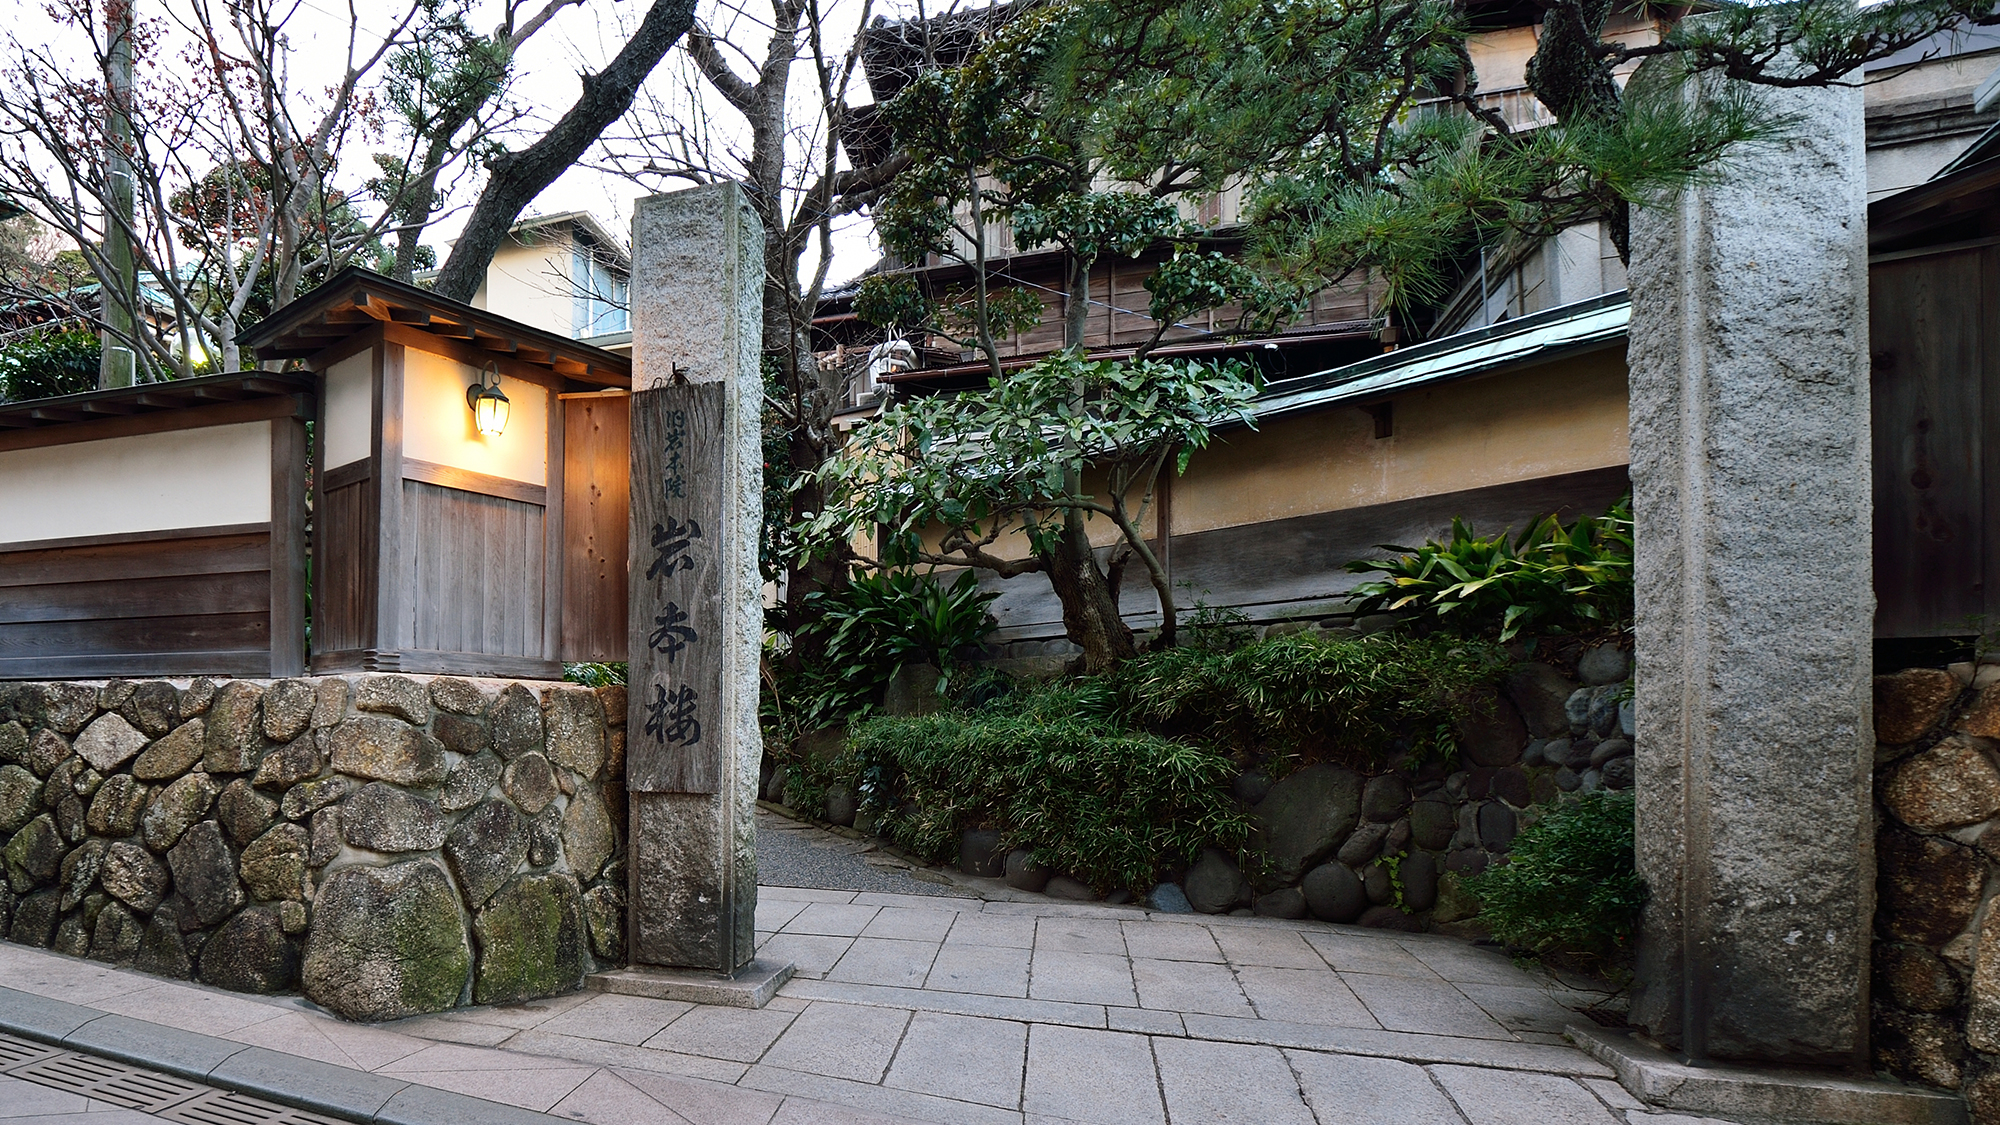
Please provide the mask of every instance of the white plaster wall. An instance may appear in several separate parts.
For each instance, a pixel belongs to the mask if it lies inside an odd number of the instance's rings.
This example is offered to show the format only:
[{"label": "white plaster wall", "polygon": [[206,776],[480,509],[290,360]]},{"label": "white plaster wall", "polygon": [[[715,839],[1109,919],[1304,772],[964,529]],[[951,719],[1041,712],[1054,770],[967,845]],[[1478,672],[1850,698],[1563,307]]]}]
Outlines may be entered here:
[{"label": "white plaster wall", "polygon": [[325,433],[321,439],[324,443],[325,453],[323,464],[329,470],[369,457],[371,447],[372,407],[372,348],[331,365],[326,374]]},{"label": "white plaster wall", "polygon": [[574,310],[575,285],[571,280],[574,240],[566,233],[559,235],[544,228],[537,231],[537,242],[523,243],[510,237],[495,254],[471,305],[565,337],[573,337],[576,328]]},{"label": "white plaster wall", "polygon": [[271,513],[271,421],[252,422],[0,452],[0,543],[267,522]]},{"label": "white plaster wall", "polygon": [[404,353],[404,457],[539,485],[547,484],[548,390],[535,384],[502,375],[501,388],[510,400],[510,419],[502,436],[489,438],[478,434],[466,398],[466,388],[480,376],[478,369],[438,355],[409,348]]}]

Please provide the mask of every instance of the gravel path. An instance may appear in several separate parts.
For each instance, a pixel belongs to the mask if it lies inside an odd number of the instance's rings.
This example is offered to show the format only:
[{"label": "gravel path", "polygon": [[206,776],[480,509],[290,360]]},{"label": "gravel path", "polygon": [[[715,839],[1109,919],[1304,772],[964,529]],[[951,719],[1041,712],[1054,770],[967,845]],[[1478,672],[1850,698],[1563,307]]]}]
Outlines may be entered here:
[{"label": "gravel path", "polygon": [[[764,885],[846,891],[868,891],[948,897],[976,897],[966,890],[913,878],[899,863],[878,852],[872,843],[850,839],[808,824],[792,821],[760,809],[758,815],[758,882]],[[873,852],[884,862],[871,864],[865,856]]]}]

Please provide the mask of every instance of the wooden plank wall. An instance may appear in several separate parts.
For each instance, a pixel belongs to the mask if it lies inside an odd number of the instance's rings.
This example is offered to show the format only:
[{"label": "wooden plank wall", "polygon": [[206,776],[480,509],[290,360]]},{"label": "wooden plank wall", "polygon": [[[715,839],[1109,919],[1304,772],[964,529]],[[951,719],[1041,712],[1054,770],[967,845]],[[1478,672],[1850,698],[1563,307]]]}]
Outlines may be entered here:
[{"label": "wooden plank wall", "polygon": [[[1151,338],[1156,326],[1148,313],[1152,296],[1143,285],[1161,263],[1152,259],[1107,261],[1093,269],[1091,277],[1091,308],[1087,319],[1085,341],[1088,346],[1134,345]],[[999,346],[1002,356],[1045,353],[1062,347],[1065,323],[1064,276],[1059,268],[1045,267],[1020,271],[1020,278],[1044,304],[1038,323],[1002,339]],[[1381,288],[1379,282],[1366,278],[1346,281],[1319,293],[1291,329],[1368,319]],[[1230,328],[1241,311],[1231,306],[1198,312],[1164,335],[1171,340]]]},{"label": "wooden plank wall", "polygon": [[1990,490],[2000,486],[2000,246],[1989,245],[1885,257],[1872,265],[1870,276],[1876,635],[1885,638],[1966,635],[2000,627],[2000,514],[1993,513]]},{"label": "wooden plank wall", "polygon": [[333,479],[326,480],[316,524],[315,564],[318,568],[313,619],[313,649],[319,653],[372,648],[371,623],[374,617],[375,580],[373,570],[377,521],[374,515],[373,495],[366,476],[335,488]]},{"label": "wooden plank wall", "polygon": [[579,395],[564,398],[563,547],[564,552],[560,660],[622,662],[627,660],[628,555],[630,496],[630,396]]},{"label": "wooden plank wall", "polygon": [[272,663],[272,548],[269,524],[107,536],[0,552],[0,679],[82,678],[147,675],[271,675]]},{"label": "wooden plank wall", "polygon": [[402,566],[412,580],[398,647],[439,652],[541,658],[544,650],[544,505],[405,478],[402,492],[405,525]]}]

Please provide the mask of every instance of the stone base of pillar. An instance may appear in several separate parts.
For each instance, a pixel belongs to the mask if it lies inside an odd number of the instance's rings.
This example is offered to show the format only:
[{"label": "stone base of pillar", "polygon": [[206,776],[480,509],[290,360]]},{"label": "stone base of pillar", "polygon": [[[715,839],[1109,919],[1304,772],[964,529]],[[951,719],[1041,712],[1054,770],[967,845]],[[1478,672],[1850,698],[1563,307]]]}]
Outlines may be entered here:
[{"label": "stone base of pillar", "polygon": [[1879,1081],[1831,1076],[1821,1072],[1722,1066],[1693,1067],[1627,1033],[1589,1025],[1570,1025],[1567,1036],[1616,1073],[1621,1084],[1636,1097],[1654,1106],[1691,1113],[1763,1120],[1809,1122],[1818,1125],[1964,1125],[1968,1118],[1965,1101],[1955,1093]]},{"label": "stone base of pillar", "polygon": [[707,971],[651,968],[628,968],[590,975],[585,982],[590,989],[601,992],[691,1003],[757,1009],[765,1006],[794,974],[795,966],[789,962],[754,960],[733,974],[725,975]]}]

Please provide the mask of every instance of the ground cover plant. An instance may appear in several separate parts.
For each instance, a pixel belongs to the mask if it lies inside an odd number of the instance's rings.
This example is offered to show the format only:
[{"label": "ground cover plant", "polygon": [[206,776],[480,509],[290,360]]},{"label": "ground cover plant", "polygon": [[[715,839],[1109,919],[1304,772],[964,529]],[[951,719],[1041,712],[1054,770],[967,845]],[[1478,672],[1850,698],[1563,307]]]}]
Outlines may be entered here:
[{"label": "ground cover plant", "polygon": [[1497,651],[1445,637],[1336,637],[1305,631],[1229,649],[1175,649],[1140,656],[1107,674],[1019,686],[999,698],[985,698],[991,679],[960,684],[961,706],[926,716],[873,716],[850,727],[845,754],[817,767],[821,773],[856,779],[879,831],[928,859],[950,860],[967,828],[997,828],[1008,845],[1031,848],[1037,861],[1103,888],[1145,889],[1208,846],[1235,853],[1249,839],[1249,815],[1228,788],[1248,760],[1281,774],[1294,765],[1324,761],[1370,770],[1453,757],[1451,730],[1461,700],[1502,673],[1506,665]]},{"label": "ground cover plant", "polygon": [[783,638],[773,635],[770,656],[781,656],[784,648],[808,647],[815,656],[809,661],[766,660],[763,711],[768,735],[776,743],[788,743],[800,735],[870,713],[879,704],[890,681],[904,665],[931,665],[940,670],[939,692],[949,690],[961,650],[974,646],[996,626],[987,609],[998,594],[980,591],[976,577],[967,571],[946,583],[928,571],[907,570],[857,571],[845,586],[813,592],[803,600],[810,614],[798,634]]},{"label": "ground cover plant", "polygon": [[1508,661],[1498,649],[1451,638],[1386,635],[1347,639],[1307,630],[1224,651],[1183,648],[1154,653],[1126,664],[1115,677],[1123,722],[1232,749],[1288,758],[1334,761],[1363,770],[1431,759],[1448,760],[1456,753],[1451,730],[1473,690],[1500,677]]},{"label": "ground cover plant", "polygon": [[1239,769],[1229,757],[1211,748],[1119,726],[1105,685],[1086,681],[1033,691],[974,712],[947,712],[917,717],[875,717],[855,726],[848,743],[881,832],[928,859],[955,857],[963,828],[997,826],[1013,841],[1033,845],[1037,860],[1099,887],[1151,887],[1165,859],[1184,861],[1206,845],[1235,850],[1249,834],[1248,815],[1229,796],[1227,785]]},{"label": "ground cover plant", "polygon": [[1484,904],[1480,917],[1496,938],[1519,950],[1535,954],[1566,953],[1614,961],[1629,949],[1646,895],[1636,869],[1634,835],[1634,792],[1602,790],[1581,794],[1556,806],[1514,839],[1509,861],[1469,880],[1469,889]]}]

